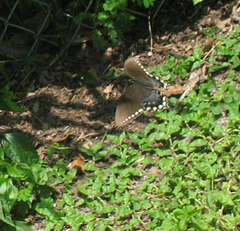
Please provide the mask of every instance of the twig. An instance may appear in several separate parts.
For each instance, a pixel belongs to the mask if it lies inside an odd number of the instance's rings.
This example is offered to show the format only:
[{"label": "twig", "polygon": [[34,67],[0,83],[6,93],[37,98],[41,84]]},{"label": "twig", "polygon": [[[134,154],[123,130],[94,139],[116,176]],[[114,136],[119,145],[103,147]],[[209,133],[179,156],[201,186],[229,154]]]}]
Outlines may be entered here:
[{"label": "twig", "polygon": [[40,28],[39,29],[39,30],[35,37],[36,37],[36,38],[28,54],[29,55],[31,54],[39,39],[39,36],[42,31],[44,27],[47,22],[48,19],[50,15],[51,9],[50,5],[48,11],[48,12]]},{"label": "twig", "polygon": [[148,25],[150,37],[150,51],[152,55],[153,47],[153,42],[152,31],[151,22],[150,13],[149,11],[148,20]]},{"label": "twig", "polygon": [[127,8],[126,11],[131,13],[137,15],[145,17],[148,17],[148,15],[142,13],[137,11],[132,10]]},{"label": "twig", "polygon": [[8,17],[6,22],[5,23],[5,27],[3,32],[0,38],[0,42],[2,40],[6,32],[8,27],[8,23],[13,13],[19,2],[19,0],[17,0],[14,5]]},{"label": "twig", "polygon": [[160,3],[157,9],[152,18],[152,21],[154,25],[154,22],[155,18],[159,11],[165,1],[166,0],[162,0],[161,2],[160,0]]},{"label": "twig", "polygon": [[207,60],[206,59],[213,51],[220,42],[219,40],[213,47],[212,45],[212,49],[211,47],[210,52],[209,50],[203,58],[203,60]]}]

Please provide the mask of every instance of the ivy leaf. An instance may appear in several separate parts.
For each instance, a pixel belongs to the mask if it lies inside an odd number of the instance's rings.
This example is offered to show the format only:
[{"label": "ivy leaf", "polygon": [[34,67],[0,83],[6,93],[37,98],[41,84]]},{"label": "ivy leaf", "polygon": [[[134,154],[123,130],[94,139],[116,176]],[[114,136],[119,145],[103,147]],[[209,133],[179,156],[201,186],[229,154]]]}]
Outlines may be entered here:
[{"label": "ivy leaf", "polygon": [[19,112],[23,112],[24,110],[21,108],[7,96],[1,96],[0,101],[0,110],[9,111]]},{"label": "ivy leaf", "polygon": [[8,205],[6,200],[5,199],[1,194],[0,196],[0,220],[6,224],[8,224],[10,226],[15,227],[15,226],[11,218],[10,214],[9,205]]},{"label": "ivy leaf", "polygon": [[13,162],[18,163],[33,163],[33,162],[37,163],[39,160],[38,154],[37,153],[33,146],[30,142],[25,135],[19,132],[11,132],[13,133],[8,133],[4,135],[4,137],[2,141],[3,148],[5,153]]}]

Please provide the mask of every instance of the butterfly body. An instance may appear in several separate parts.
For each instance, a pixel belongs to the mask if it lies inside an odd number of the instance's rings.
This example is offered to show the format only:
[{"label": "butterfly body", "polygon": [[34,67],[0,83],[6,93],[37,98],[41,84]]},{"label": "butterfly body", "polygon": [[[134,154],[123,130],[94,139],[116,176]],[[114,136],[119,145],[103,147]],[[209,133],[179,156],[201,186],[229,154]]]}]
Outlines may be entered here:
[{"label": "butterfly body", "polygon": [[131,86],[127,87],[123,92],[122,96],[120,97],[120,101],[116,111],[115,117],[116,125],[119,126],[123,125],[127,122],[135,118],[141,114],[145,111],[154,111],[161,110],[167,107],[167,100],[166,96],[162,94],[159,90],[161,88],[166,88],[167,84],[163,81],[156,77],[152,75],[134,58],[131,58],[125,61],[124,67],[128,75],[134,79],[135,83]]}]

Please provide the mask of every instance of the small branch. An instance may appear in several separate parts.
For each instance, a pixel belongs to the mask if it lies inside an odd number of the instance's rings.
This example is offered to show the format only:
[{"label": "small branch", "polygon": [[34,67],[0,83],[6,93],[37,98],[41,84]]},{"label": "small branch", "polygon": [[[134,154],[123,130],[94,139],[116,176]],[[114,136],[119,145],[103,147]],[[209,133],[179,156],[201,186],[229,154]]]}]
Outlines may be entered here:
[{"label": "small branch", "polygon": [[152,21],[154,21],[156,16],[158,13],[160,9],[165,1],[166,0],[162,0],[159,4],[158,8],[157,9],[152,18]]},{"label": "small branch", "polygon": [[153,47],[153,42],[152,31],[151,22],[150,13],[149,11],[148,20],[148,25],[150,37],[150,51],[152,55]]}]

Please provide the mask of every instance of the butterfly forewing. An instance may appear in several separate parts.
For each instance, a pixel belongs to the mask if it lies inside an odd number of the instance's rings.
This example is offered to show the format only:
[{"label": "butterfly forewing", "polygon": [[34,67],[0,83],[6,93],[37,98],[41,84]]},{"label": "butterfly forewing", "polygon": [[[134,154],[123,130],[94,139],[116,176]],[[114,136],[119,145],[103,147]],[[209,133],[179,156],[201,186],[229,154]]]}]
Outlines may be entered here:
[{"label": "butterfly forewing", "polygon": [[126,60],[124,66],[125,70],[129,76],[133,78],[134,80],[138,82],[142,85],[148,85],[152,86],[152,83],[150,78],[149,77],[150,74],[148,72],[135,58],[128,58],[130,59]]}]

